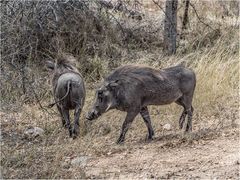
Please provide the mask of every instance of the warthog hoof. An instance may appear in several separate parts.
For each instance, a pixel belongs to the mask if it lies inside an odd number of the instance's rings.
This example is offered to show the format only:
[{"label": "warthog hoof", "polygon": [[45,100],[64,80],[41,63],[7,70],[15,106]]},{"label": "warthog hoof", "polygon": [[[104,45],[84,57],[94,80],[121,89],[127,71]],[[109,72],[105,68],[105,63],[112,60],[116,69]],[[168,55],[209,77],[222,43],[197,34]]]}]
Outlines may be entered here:
[{"label": "warthog hoof", "polygon": [[63,128],[67,128],[67,124],[65,123],[63,124],[62,125]]},{"label": "warthog hoof", "polygon": [[124,138],[120,137],[119,137],[116,143],[119,144],[123,144],[124,142]]},{"label": "warthog hoof", "polygon": [[76,139],[77,137],[76,133],[75,135],[74,133],[72,136],[73,139]]},{"label": "warthog hoof", "polygon": [[146,139],[146,141],[149,141],[153,140],[154,132],[155,131],[151,131],[151,133],[149,134],[147,134]]},{"label": "warthog hoof", "polygon": [[72,129],[71,128],[67,129],[69,130],[69,136],[72,137]]},{"label": "warthog hoof", "polygon": [[182,130],[183,128],[183,123],[185,122],[181,122],[180,124],[179,122],[179,129]]},{"label": "warthog hoof", "polygon": [[153,137],[148,135],[147,135],[145,140],[147,141],[145,142],[149,142],[153,140]]},{"label": "warthog hoof", "polygon": [[73,128],[72,133],[72,137],[73,139],[77,138],[77,137],[79,134],[79,130],[75,128]]}]

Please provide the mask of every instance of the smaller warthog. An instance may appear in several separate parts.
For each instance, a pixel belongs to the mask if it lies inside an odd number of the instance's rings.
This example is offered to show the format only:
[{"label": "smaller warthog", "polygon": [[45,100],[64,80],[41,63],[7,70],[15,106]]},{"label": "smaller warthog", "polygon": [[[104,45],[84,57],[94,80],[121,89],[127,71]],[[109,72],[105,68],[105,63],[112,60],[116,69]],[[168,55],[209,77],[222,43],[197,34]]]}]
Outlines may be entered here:
[{"label": "smaller warthog", "polygon": [[[76,59],[70,55],[64,54],[57,58],[56,63],[50,62],[52,61],[47,61],[47,67],[52,70],[53,75],[52,80],[52,88],[55,102],[50,105],[50,108],[56,104],[57,108],[60,113],[62,119],[62,123],[64,127],[68,128],[70,137],[76,138],[79,133],[79,120],[82,108],[83,108],[85,99],[85,89],[84,82],[82,76],[76,67]],[[74,127],[71,126],[70,119],[69,110],[73,109],[75,110],[74,115]]]},{"label": "smaller warthog", "polygon": [[150,105],[165,105],[174,102],[180,105],[184,108],[179,120],[179,125],[182,130],[186,115],[188,115],[188,119],[185,131],[192,131],[192,112],[193,114],[192,100],[196,82],[195,73],[191,70],[181,65],[160,70],[157,70],[152,68],[133,65],[127,65],[122,67],[118,68],[109,75],[99,89],[97,90],[95,103],[86,118],[90,120],[96,119],[102,114],[107,111],[114,108],[122,111],[126,111],[127,113],[124,123],[123,122],[121,133],[117,143],[121,143],[124,142],[126,132],[127,132],[130,125],[136,116],[136,115],[140,113],[148,129],[148,139],[152,139],[154,132],[151,123],[149,112],[147,106]]}]

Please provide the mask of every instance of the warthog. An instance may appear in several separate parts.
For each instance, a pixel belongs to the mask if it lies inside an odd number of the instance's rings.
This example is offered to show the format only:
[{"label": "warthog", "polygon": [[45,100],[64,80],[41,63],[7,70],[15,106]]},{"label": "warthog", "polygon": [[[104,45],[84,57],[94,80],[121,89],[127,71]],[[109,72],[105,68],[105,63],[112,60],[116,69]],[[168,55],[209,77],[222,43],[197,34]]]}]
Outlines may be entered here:
[{"label": "warthog", "polygon": [[96,97],[95,102],[92,108],[88,113],[86,119],[91,120],[96,119],[102,114],[111,109],[116,109],[127,112],[125,120],[123,124],[120,136],[116,143],[122,143],[125,139],[125,135],[130,125],[138,113],[140,113],[148,129],[148,139],[151,140],[154,134],[147,105],[165,105],[174,102],[180,105],[184,108],[179,120],[179,125],[182,130],[186,115],[188,115],[188,119],[185,131],[192,131],[192,115],[193,111],[192,102],[196,81],[195,73],[191,70],[181,65],[160,70],[157,70],[152,68],[133,65],[127,65],[122,67],[118,68],[109,75],[101,86],[96,92]]},{"label": "warthog", "polygon": [[[79,120],[81,111],[84,105],[85,97],[85,89],[84,82],[82,76],[75,66],[76,66],[76,61],[73,56],[64,54],[57,59],[56,63],[50,62],[52,61],[47,61],[47,67],[52,70],[53,74],[52,83],[53,93],[55,102],[50,105],[50,108],[56,104],[57,108],[60,113],[62,120],[62,125],[67,128],[68,128],[70,137],[76,138],[79,133]],[[70,121],[69,110],[75,109],[74,116],[74,126],[72,130]]]}]

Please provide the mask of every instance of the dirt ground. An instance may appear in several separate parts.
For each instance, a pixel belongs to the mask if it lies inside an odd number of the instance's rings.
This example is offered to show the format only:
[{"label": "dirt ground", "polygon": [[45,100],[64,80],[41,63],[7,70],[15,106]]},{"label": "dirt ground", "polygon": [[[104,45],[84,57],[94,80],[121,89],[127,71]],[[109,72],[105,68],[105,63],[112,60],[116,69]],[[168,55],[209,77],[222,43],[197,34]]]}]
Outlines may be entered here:
[{"label": "dirt ground", "polygon": [[175,178],[214,179],[239,179],[239,167],[240,161],[239,151],[240,147],[238,138],[239,134],[239,130],[235,129],[231,130],[227,129],[220,133],[218,137],[207,137],[203,139],[195,140],[190,143],[185,143],[176,136],[173,136],[174,142],[168,142],[168,137],[162,137],[150,143],[135,142],[132,147],[120,152],[109,151],[107,154],[101,157],[95,157],[90,161],[86,167],[86,171],[87,177],[104,178],[106,177],[111,178],[138,178],[136,179],[145,178],[154,178],[159,179],[164,178]]},{"label": "dirt ground", "polygon": [[[119,146],[115,142],[119,134],[122,121],[126,114],[115,111],[108,113],[98,120],[93,122],[91,130],[86,134],[74,140],[69,138],[66,130],[62,128],[57,114],[50,116],[45,112],[41,112],[35,107],[30,107],[24,109],[24,113],[0,113],[1,117],[1,178],[26,178],[75,179],[152,179],[184,179],[188,178],[199,179],[239,179],[240,158],[239,125],[237,122],[234,126],[225,124],[223,126],[209,124],[209,120],[199,122],[197,113],[196,114],[192,133],[186,134],[179,130],[176,121],[175,125],[169,120],[178,118],[180,110],[172,117],[168,114],[163,114],[167,122],[172,124],[171,130],[167,131],[163,130],[162,125],[166,122],[159,122],[159,116],[156,109],[151,108],[152,119],[155,132],[155,137],[153,141],[149,142],[145,142],[145,136],[147,132],[146,128],[140,117],[136,117],[136,122],[133,123],[127,135],[125,144]],[[34,138],[27,138],[23,133],[28,126],[38,126],[44,129],[44,135]],[[80,162],[75,164],[71,162],[78,157],[85,158],[84,162]]]}]

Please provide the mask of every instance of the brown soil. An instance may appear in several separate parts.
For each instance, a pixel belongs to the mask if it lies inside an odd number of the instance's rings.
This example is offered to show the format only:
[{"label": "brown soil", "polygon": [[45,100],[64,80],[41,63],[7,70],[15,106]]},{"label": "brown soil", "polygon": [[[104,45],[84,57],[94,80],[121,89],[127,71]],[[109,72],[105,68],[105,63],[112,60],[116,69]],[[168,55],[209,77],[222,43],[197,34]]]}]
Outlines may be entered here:
[{"label": "brown soil", "polygon": [[[176,138],[174,143],[170,141],[169,143],[167,139],[162,140],[158,139],[150,143],[135,143],[132,147],[120,152],[109,151],[105,156],[99,157],[94,157],[89,163],[86,168],[86,173],[88,177],[105,178],[105,177],[112,178],[120,177],[121,178],[158,178],[193,178],[208,179],[212,178],[225,179],[229,178],[232,179],[239,179],[239,167],[240,161],[239,150],[240,148],[238,136],[238,130],[234,129],[235,130],[226,130],[220,134],[220,136],[213,139],[210,137],[196,141],[185,142]],[[125,146],[131,146],[130,144]]]},{"label": "brown soil", "polygon": [[[200,117],[195,113],[193,132],[189,134],[185,134],[178,129],[177,120],[181,110],[177,109],[176,115],[171,116],[171,113],[162,113],[163,118],[158,113],[157,109],[150,108],[155,132],[155,139],[150,142],[145,142],[145,136],[147,132],[146,128],[140,116],[138,116],[132,125],[127,135],[125,144],[117,146],[116,142],[125,113],[119,113],[119,111],[114,111],[107,113],[86,128],[88,132],[75,140],[70,139],[66,130],[62,128],[59,118],[57,114],[49,114],[40,110],[34,106],[24,107],[21,113],[0,113],[1,119],[1,168],[2,178],[77,178],[90,179],[88,178],[107,179],[114,179],[118,178],[125,179],[151,179],[149,178],[160,179],[172,178],[181,179],[191,178],[198,179],[239,179],[240,158],[239,153],[240,146],[239,141],[239,126],[236,122],[234,127],[231,124],[236,116],[225,119],[225,124],[219,124],[219,121],[209,118]],[[30,138],[25,137],[23,133],[25,129],[30,126],[37,126],[43,128],[45,132],[42,137]],[[72,159],[86,155],[88,158],[87,162],[82,165],[76,166],[71,163]],[[162,127],[166,123],[171,123],[171,131],[164,131]],[[159,121],[159,119],[166,119],[166,121]]]}]

